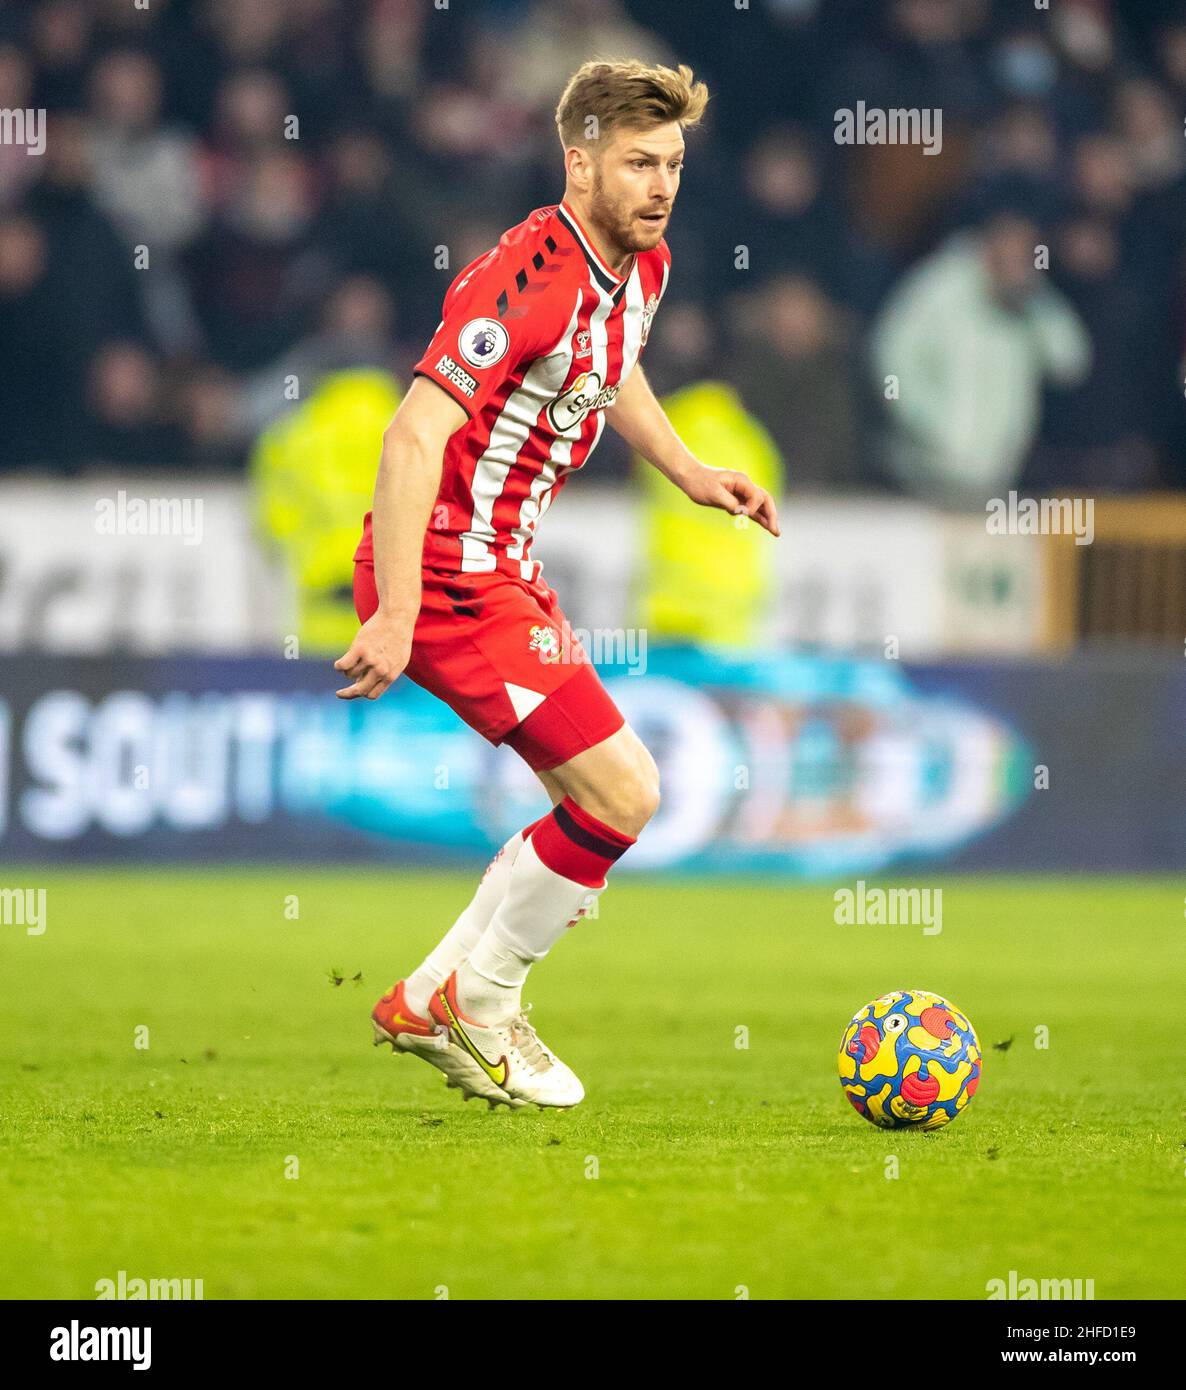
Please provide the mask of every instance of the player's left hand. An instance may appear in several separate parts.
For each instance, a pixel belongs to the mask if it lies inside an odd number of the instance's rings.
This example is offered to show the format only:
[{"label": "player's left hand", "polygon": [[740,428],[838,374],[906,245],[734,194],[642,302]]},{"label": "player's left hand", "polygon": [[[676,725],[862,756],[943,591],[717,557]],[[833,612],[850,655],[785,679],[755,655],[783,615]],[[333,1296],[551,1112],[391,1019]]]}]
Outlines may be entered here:
[{"label": "player's left hand", "polygon": [[691,475],[684,488],[687,495],[696,503],[721,509],[736,515],[746,515],[776,537],[781,535],[775,502],[770,493],[756,484],[742,472],[701,465],[700,469]]},{"label": "player's left hand", "polygon": [[378,699],[401,674],[410,659],[415,619],[402,621],[394,620],[381,607],[363,624],[347,652],[334,663],[334,668],[347,676],[353,683],[335,692],[339,699],[350,700],[359,698]]}]

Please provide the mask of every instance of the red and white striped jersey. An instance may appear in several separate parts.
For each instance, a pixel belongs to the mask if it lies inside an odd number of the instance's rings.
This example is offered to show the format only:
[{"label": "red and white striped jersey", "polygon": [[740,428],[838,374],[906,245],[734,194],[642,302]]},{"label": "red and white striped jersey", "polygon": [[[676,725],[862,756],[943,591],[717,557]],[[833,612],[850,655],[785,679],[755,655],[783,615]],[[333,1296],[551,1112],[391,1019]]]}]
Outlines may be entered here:
[{"label": "red and white striped jersey", "polygon": [[[534,529],[570,473],[583,466],[602,433],[605,412],[638,360],[669,278],[670,256],[665,240],[650,252],[636,254],[624,277],[613,274],[596,251],[570,209],[565,204],[539,209],[502,236],[497,246],[464,268],[446,293],[441,324],[414,371],[438,383],[471,417],[447,442],[439,491],[425,536],[423,565],[447,573],[505,571],[532,582],[541,566],[529,556]],[[372,559],[371,516],[368,512],[356,559]]]}]

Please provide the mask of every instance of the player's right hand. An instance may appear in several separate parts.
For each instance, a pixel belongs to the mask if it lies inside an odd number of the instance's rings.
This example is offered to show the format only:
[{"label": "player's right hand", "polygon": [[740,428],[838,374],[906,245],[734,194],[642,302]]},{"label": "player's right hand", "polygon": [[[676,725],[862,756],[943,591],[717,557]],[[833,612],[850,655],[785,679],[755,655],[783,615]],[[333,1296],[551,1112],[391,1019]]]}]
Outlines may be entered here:
[{"label": "player's right hand", "polygon": [[363,624],[347,652],[334,663],[334,667],[351,679],[352,684],[335,692],[338,698],[347,700],[361,698],[374,700],[384,693],[404,670],[410,658],[412,642],[412,626],[391,618],[379,611]]}]

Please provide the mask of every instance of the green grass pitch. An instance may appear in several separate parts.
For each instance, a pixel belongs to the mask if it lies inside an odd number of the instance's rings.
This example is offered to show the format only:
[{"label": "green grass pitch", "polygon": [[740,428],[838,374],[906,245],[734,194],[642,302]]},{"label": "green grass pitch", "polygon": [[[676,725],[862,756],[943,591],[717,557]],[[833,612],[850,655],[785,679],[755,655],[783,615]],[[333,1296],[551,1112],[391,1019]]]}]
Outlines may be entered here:
[{"label": "green grass pitch", "polygon": [[[0,1296],[92,1298],[101,1278],[202,1278],[206,1298],[844,1298],[984,1298],[991,1278],[1092,1278],[1097,1298],[1186,1295],[1186,1123],[1177,1035],[1182,1012],[1182,886],[1167,881],[944,880],[942,934],[901,926],[835,926],[830,888],[635,881],[619,873],[596,921],[579,925],[534,974],[529,989],[541,1033],[585,1080],[588,1098],[574,1113],[493,1111],[459,1099],[425,1063],[369,1046],[372,1000],[419,959],[469,895],[468,875],[289,868],[209,872],[5,871],[5,880],[46,886],[48,926],[42,937],[0,926]],[[967,1114],[933,1135],[875,1130],[849,1109],[836,1078],[835,1051],[847,1018],[874,995],[911,984],[950,996],[974,1021],[986,1053],[983,1083]]]}]

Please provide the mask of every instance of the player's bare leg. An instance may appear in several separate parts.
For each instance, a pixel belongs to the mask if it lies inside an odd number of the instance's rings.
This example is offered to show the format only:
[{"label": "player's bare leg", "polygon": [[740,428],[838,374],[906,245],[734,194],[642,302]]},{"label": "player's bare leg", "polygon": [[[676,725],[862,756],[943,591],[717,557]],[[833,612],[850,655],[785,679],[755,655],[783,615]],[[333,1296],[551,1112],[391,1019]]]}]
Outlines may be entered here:
[{"label": "player's bare leg", "polygon": [[653,759],[629,726],[540,777],[550,794],[562,796],[552,813],[538,821],[519,849],[504,892],[485,931],[466,959],[434,995],[429,1010],[456,1046],[463,1047],[493,1082],[511,1096],[543,1105],[570,1106],[582,1099],[584,1090],[571,1070],[543,1045],[527,1019],[520,996],[529,970],[587,911],[605,887],[607,870],[631,846],[658,806],[658,774]]},{"label": "player's bare leg", "polygon": [[632,839],[636,839],[657,810],[659,802],[659,772],[652,755],[629,725],[624,725],[617,733],[552,770],[537,773],[555,804],[568,795],[584,810]]}]

